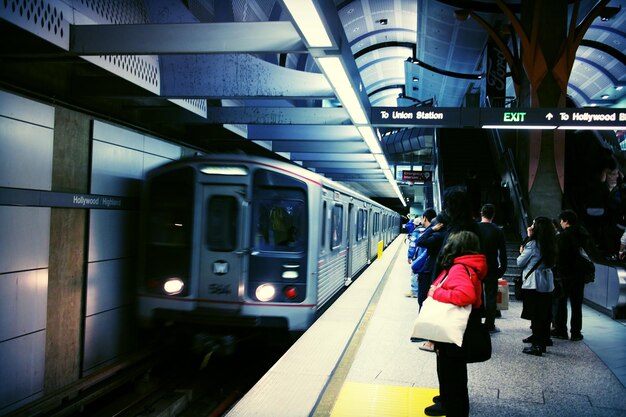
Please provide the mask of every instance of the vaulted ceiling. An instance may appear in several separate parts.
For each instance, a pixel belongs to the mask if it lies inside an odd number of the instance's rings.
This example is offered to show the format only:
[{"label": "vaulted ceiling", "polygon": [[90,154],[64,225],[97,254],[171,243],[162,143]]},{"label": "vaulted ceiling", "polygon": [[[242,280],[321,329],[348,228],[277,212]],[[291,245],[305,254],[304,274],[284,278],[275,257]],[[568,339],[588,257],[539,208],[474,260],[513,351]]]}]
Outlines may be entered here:
[{"label": "vaulted ceiling", "polygon": [[[333,44],[325,48],[311,47],[286,0],[131,0],[122,2],[111,0],[4,1],[0,3],[0,36],[5,40],[0,47],[0,85],[10,90],[61,103],[200,149],[227,148],[234,143],[243,148],[253,143],[354,188],[372,198],[398,200],[399,189],[385,165],[413,161],[428,165],[432,156],[432,130],[418,128],[403,132],[379,128],[386,157],[382,159],[367,141],[362,129],[369,125],[358,121],[343,108],[337,88],[319,68],[320,57],[340,56],[356,95],[366,113],[370,107],[421,106],[461,107],[468,104],[468,98],[484,96],[485,48],[489,35],[474,19],[455,19],[455,10],[470,8],[492,25],[504,19],[494,0],[320,0],[314,2]],[[624,107],[626,76],[626,19],[625,0],[611,0],[608,5],[615,14],[608,19],[595,19],[578,49],[567,92],[579,106],[599,105]],[[581,0],[581,20],[599,0]],[[516,11],[520,0],[504,2]],[[509,82],[506,96],[515,96]]]}]

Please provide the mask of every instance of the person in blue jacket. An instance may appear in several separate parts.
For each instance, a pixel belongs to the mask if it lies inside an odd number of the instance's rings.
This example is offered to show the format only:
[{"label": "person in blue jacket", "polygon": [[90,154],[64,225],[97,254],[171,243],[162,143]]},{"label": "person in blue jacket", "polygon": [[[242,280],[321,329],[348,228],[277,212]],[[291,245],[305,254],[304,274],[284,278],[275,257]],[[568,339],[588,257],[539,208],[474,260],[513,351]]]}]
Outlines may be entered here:
[{"label": "person in blue jacket", "polygon": [[[414,219],[405,225],[408,233],[408,244],[407,261],[411,266],[420,254],[417,247],[416,243],[415,243],[420,234],[423,229],[420,228],[420,222],[419,224],[420,217],[415,217]],[[411,281],[411,291],[405,294],[407,297],[416,298],[418,297],[418,285],[416,273],[412,272],[410,277]]]}]

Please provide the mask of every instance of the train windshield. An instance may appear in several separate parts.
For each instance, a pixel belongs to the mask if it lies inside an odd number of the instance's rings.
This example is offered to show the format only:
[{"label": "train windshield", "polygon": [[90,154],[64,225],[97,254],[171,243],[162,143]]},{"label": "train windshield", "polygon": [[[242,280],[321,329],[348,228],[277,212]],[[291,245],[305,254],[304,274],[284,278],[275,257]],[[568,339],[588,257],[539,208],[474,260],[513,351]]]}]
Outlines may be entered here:
[{"label": "train windshield", "polygon": [[146,253],[146,265],[147,279],[160,279],[170,277],[179,277],[185,279],[189,276],[190,263],[189,252],[191,241],[192,202],[193,182],[193,170],[188,169],[170,172],[153,179],[149,186],[148,211],[148,223]]},{"label": "train windshield", "polygon": [[[276,195],[270,198],[255,200],[255,222],[256,226],[255,241],[255,248],[262,251],[280,251],[299,252],[305,250],[306,224],[306,207],[304,203],[304,194],[298,190],[284,190],[282,198]],[[271,194],[278,194],[274,190]]]}]

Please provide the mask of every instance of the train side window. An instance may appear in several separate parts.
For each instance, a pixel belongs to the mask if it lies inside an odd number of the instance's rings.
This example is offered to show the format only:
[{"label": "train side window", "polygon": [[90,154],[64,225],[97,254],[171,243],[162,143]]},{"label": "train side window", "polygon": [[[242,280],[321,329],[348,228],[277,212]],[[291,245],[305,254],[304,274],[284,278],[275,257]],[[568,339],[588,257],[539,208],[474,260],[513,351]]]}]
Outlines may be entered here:
[{"label": "train side window", "polygon": [[374,213],[373,224],[373,235],[374,235],[378,234],[379,224],[379,213]]},{"label": "train side window", "polygon": [[367,211],[365,210],[363,210],[363,233],[361,233],[361,237],[362,235],[364,239],[365,238],[367,237]]},{"label": "train side window", "polygon": [[330,237],[331,249],[333,250],[341,246],[342,241],[343,225],[343,206],[339,204],[335,204],[332,211],[331,228],[331,239]]},{"label": "train side window", "polygon": [[326,227],[326,219],[327,207],[327,203],[325,200],[323,203],[321,221],[322,222],[321,229],[321,248],[324,249],[325,247]]},{"label": "train side window", "polygon": [[236,198],[231,196],[214,196],[209,199],[207,218],[207,238],[210,251],[226,252],[235,251],[237,243],[237,230],[238,206]]},{"label": "train side window", "polygon": [[361,209],[359,209],[357,213],[356,228],[356,235],[357,241],[361,240],[366,236],[365,231],[366,233],[365,228],[366,220],[365,211]]}]

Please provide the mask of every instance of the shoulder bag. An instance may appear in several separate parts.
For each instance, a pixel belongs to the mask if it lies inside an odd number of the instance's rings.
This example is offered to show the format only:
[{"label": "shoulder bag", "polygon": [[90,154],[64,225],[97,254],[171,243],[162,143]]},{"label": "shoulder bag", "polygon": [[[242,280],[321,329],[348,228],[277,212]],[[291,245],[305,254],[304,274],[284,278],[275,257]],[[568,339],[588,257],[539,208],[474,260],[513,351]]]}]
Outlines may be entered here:
[{"label": "shoulder bag", "polygon": [[542,262],[542,257],[539,260],[524,277],[520,274],[514,278],[514,294],[516,300],[523,300],[523,296],[522,287],[523,283],[528,277],[531,273],[535,271]]},{"label": "shoulder bag", "polygon": [[[453,343],[460,347],[462,346],[463,338],[468,322],[472,307],[471,305],[463,306],[438,301],[431,297],[427,297],[423,303],[418,316],[415,322],[412,337],[427,340],[440,342]],[[437,286],[437,288],[441,287],[449,275],[447,275]]]}]

